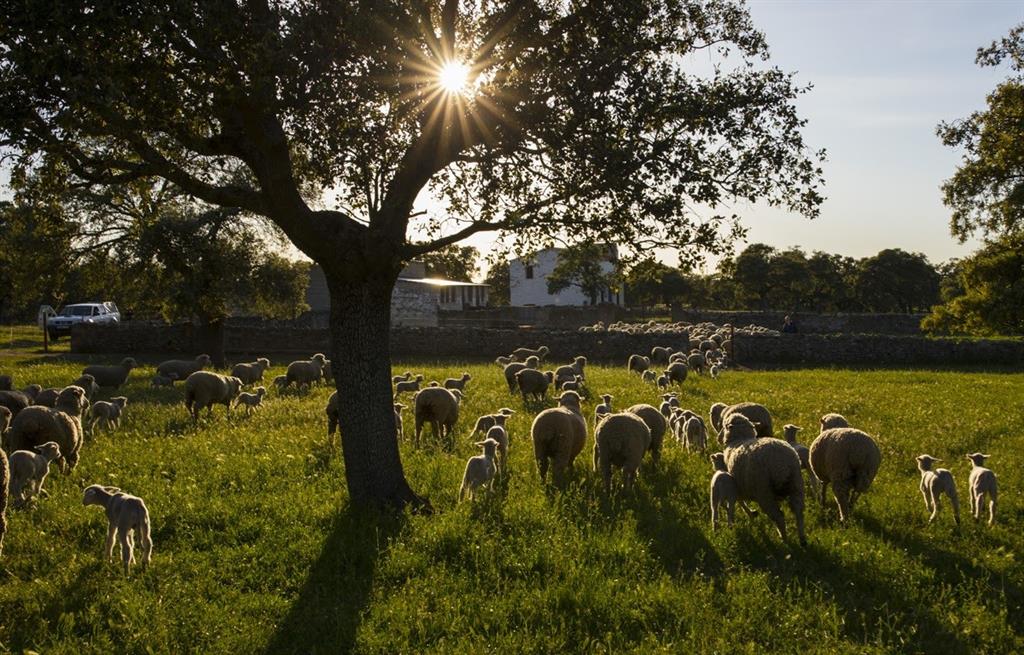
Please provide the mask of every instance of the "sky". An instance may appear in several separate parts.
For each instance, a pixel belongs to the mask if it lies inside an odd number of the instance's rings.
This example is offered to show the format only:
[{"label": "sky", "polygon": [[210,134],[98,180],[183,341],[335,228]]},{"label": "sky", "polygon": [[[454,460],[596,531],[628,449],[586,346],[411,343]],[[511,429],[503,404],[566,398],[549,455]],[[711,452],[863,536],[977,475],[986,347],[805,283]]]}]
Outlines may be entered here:
[{"label": "sky", "polygon": [[[942,203],[940,185],[954,173],[962,153],[944,146],[935,134],[937,123],[964,117],[985,106],[985,96],[1010,73],[1007,68],[980,68],[974,62],[977,48],[1006,35],[1012,26],[1024,21],[1024,3],[1017,1],[750,0],[753,23],[766,34],[774,64],[797,75],[797,81],[815,86],[797,101],[799,113],[809,121],[803,135],[811,149],[827,149],[825,197],[820,217],[812,221],[781,209],[746,205],[735,206],[749,230],[747,243],[763,242],[781,249],[798,245],[808,251],[821,250],[860,258],[893,247],[924,253],[935,263],[966,255],[979,246],[975,240],[960,245],[948,232],[949,213]],[[493,237],[480,235],[469,242],[487,252]],[[666,263],[675,264],[673,254],[661,254]]]}]

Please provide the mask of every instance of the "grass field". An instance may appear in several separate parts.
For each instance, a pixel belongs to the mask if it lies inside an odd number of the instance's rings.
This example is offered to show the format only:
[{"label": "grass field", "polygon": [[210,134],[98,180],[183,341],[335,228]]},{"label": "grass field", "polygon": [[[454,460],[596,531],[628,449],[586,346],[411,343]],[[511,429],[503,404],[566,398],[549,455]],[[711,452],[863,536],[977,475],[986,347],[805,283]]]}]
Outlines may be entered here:
[{"label": "grass field", "polygon": [[[589,466],[591,439],[576,464],[575,482],[565,494],[546,494],[539,484],[527,437],[533,414],[521,411],[511,420],[512,454],[509,477],[493,496],[457,505],[456,494],[466,457],[476,453],[467,434],[476,416],[507,405],[523,411],[522,401],[510,399],[495,366],[398,362],[395,370],[415,369],[432,378],[472,372],[455,454],[403,444],[404,464],[414,488],[432,498],[436,515],[392,517],[349,511],[340,457],[325,446],[323,408],[330,389],[270,397],[256,416],[225,419],[223,408],[193,430],[181,403],[182,389],[147,389],[151,366],[135,373],[125,393],[132,399],[119,433],[97,435],[84,445],[80,467],[67,478],[55,472],[46,483],[51,495],[28,510],[9,510],[10,527],[0,565],[0,652],[87,653],[319,653],[520,652],[917,653],[1024,653],[1024,504],[1021,499],[1024,440],[1024,373],[808,370],[725,374],[719,381],[687,379],[682,403],[705,415],[712,401],[758,400],[772,409],[777,422],[804,425],[807,444],[822,413],[835,410],[878,438],[885,459],[874,486],[856,508],[852,526],[837,527],[834,508],[808,503],[808,547],[782,543],[764,518],[738,514],[736,528],[710,531],[707,497],[710,464],[669,444],[658,470],[644,469],[635,493],[605,496]],[[145,498],[153,518],[154,566],[125,579],[117,564],[100,560],[106,525],[101,509],[81,506],[81,489],[89,483],[114,484]],[[966,523],[955,531],[949,512],[928,527],[913,457],[923,452],[944,458],[957,478]],[[968,520],[966,451],[988,451],[1001,485],[1000,523],[991,529]],[[9,353],[0,355],[0,373],[14,373],[18,384],[62,385],[77,376],[83,362]],[[623,369],[588,367],[590,390],[615,394],[616,406],[655,401],[655,392]]]}]

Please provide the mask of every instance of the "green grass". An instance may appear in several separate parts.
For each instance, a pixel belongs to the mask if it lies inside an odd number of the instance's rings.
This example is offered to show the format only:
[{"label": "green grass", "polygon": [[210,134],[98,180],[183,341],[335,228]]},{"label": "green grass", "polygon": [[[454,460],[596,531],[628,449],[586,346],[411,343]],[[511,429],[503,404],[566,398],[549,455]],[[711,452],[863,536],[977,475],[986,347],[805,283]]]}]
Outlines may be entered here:
[{"label": "green grass", "polygon": [[[738,514],[736,528],[711,532],[707,504],[708,460],[668,444],[659,469],[644,468],[636,492],[605,497],[588,465],[592,440],[576,463],[575,481],[566,493],[548,495],[539,484],[527,437],[533,413],[521,411],[511,420],[512,452],[509,477],[491,497],[455,503],[465,459],[476,452],[467,434],[476,416],[507,405],[523,411],[522,401],[510,400],[495,366],[400,362],[394,368],[422,371],[429,379],[472,372],[455,454],[403,444],[404,463],[413,487],[429,496],[438,512],[432,516],[379,516],[348,509],[343,462],[324,445],[324,386],[307,395],[271,395],[257,415],[226,420],[222,410],[193,430],[176,390],[146,388],[151,367],[135,373],[125,393],[132,399],[120,431],[87,441],[79,468],[69,477],[54,472],[46,483],[51,495],[28,510],[9,511],[10,526],[0,567],[0,652],[90,653],[425,652],[1011,653],[1024,651],[1024,586],[1021,488],[1024,459],[1024,374],[1007,372],[859,371],[829,370],[727,373],[718,381],[687,379],[682,403],[705,414],[712,401],[758,400],[771,408],[778,423],[804,425],[809,443],[819,415],[836,410],[879,439],[884,460],[874,486],[856,508],[852,526],[837,527],[834,508],[807,507],[808,547],[782,543],[764,518]],[[967,451],[989,451],[1002,488],[1000,523],[991,529],[966,520],[962,531],[954,531],[949,513],[928,527],[913,457],[923,452],[944,458],[957,479],[967,519]],[[100,557],[107,522],[98,508],[81,506],[81,488],[101,481],[145,497],[155,526],[153,567],[128,579]],[[15,372],[17,384],[59,385],[78,376],[82,362],[25,356],[0,360],[0,372]],[[590,390],[615,394],[617,407],[654,399],[657,395],[623,370],[589,367]]]},{"label": "green grass", "polygon": [[[0,357],[7,356],[20,356],[27,351],[44,353],[44,334],[35,324],[24,324],[8,325],[0,324]],[[49,352],[66,353],[70,351],[70,338],[66,336],[55,341],[50,339],[48,346]]]}]

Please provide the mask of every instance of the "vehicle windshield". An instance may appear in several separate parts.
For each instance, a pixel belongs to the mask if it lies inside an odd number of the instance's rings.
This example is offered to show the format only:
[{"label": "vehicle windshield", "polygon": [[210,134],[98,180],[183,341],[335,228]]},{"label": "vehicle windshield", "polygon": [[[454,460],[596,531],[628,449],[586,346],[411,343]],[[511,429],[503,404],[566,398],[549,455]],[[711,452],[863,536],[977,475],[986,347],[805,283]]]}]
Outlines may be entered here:
[{"label": "vehicle windshield", "polygon": [[60,316],[92,316],[92,307],[87,305],[73,305],[64,307],[60,312]]}]

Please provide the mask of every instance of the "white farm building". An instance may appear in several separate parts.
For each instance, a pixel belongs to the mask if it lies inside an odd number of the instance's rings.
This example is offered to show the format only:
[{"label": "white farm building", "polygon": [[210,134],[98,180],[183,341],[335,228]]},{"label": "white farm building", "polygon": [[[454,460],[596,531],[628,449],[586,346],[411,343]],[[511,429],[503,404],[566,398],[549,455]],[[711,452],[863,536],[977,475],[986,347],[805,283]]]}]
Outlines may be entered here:
[{"label": "white farm building", "polygon": [[[548,276],[553,272],[564,249],[560,248],[547,248],[527,257],[511,259],[509,263],[510,305],[515,306],[583,306],[591,304],[591,300],[578,286],[570,286],[555,294],[549,294],[547,286]],[[609,304],[624,306],[624,290],[621,288],[615,291],[604,287],[597,296],[597,304]],[[609,273],[615,270],[618,257],[618,251],[616,245],[609,245],[607,259],[601,263],[602,270]]]}]

